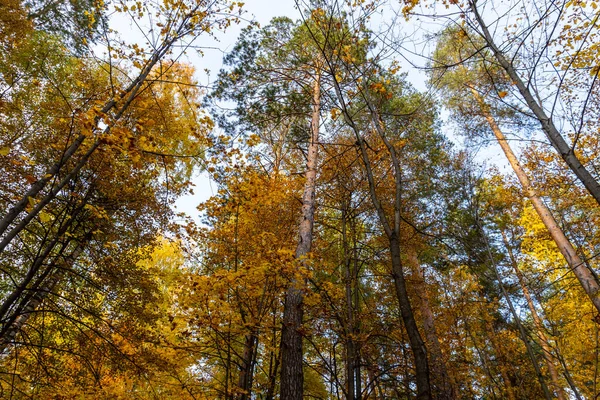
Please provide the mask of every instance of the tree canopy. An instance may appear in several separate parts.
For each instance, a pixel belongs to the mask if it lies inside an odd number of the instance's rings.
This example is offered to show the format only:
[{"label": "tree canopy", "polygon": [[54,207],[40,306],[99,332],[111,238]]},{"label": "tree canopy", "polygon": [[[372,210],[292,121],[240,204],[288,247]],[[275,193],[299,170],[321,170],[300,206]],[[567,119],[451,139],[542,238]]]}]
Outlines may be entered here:
[{"label": "tree canopy", "polygon": [[[294,14],[277,16],[262,26],[247,15],[261,11],[232,0],[99,1],[2,0],[0,7],[0,327],[0,397],[10,399],[222,399],[226,400],[375,399],[594,399],[600,394],[599,367],[600,285],[598,259],[600,252],[600,195],[598,155],[598,7],[595,2],[483,1],[296,1]],[[177,212],[177,201],[195,192],[212,193],[194,212]],[[221,70],[201,72],[222,55],[211,51],[215,43],[223,49]]]}]

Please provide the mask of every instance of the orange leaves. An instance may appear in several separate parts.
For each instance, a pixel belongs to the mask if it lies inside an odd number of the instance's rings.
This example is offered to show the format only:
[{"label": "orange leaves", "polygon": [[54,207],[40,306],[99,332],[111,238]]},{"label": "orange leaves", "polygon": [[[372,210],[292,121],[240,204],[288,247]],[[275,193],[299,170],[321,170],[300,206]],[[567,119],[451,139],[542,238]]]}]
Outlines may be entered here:
[{"label": "orange leaves", "polygon": [[331,116],[331,119],[336,120],[341,113],[341,110],[338,108],[332,108],[330,112]]}]

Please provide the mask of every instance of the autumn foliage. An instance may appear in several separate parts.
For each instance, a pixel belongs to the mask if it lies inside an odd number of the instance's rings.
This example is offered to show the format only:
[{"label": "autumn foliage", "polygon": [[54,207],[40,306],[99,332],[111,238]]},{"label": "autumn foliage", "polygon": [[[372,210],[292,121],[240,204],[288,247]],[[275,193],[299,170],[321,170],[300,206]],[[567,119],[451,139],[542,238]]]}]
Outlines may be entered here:
[{"label": "autumn foliage", "polygon": [[[387,1],[298,1],[296,15],[277,17],[265,26],[246,21],[243,3],[229,0],[99,1],[0,1],[0,399],[350,399],[594,399],[599,393],[600,230],[598,44],[598,7],[595,2]],[[200,85],[204,40],[217,40],[234,24],[245,24],[208,86]],[[176,212],[176,201],[195,192],[212,192],[193,212]],[[210,187],[196,187],[201,176],[210,178]]]}]

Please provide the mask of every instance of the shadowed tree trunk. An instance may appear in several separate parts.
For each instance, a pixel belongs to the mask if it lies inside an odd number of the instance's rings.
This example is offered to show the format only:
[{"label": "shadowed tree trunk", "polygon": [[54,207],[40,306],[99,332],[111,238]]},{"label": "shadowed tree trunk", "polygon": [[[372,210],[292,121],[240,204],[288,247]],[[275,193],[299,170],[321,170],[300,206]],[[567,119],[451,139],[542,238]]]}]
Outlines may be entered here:
[{"label": "shadowed tree trunk", "polygon": [[437,398],[442,399],[454,399],[458,397],[455,388],[455,384],[448,372],[445,360],[442,353],[438,334],[435,325],[435,319],[430,304],[426,284],[423,277],[419,261],[414,246],[408,245],[406,251],[407,262],[412,274],[411,279],[412,284],[416,293],[423,322],[423,327],[429,351],[429,360],[431,367],[432,379],[438,392]]}]

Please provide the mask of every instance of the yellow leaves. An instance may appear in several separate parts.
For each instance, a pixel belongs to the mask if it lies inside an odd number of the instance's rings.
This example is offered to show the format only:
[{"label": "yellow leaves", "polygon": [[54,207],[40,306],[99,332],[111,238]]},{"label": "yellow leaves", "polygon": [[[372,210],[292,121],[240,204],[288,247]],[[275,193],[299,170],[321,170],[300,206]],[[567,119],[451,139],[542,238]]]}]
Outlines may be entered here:
[{"label": "yellow leaves", "polygon": [[246,143],[249,147],[253,147],[259,144],[261,140],[260,138],[261,137],[256,134],[251,134],[246,141]]},{"label": "yellow leaves", "polygon": [[104,219],[108,220],[109,218],[108,214],[104,208],[97,206],[92,205],[87,203],[84,207],[84,209],[89,211],[93,217],[100,219]]},{"label": "yellow leaves", "polygon": [[32,197],[30,196],[29,195],[27,199],[28,203],[26,207],[26,210],[29,211],[34,208],[36,204],[36,200]]},{"label": "yellow leaves", "polygon": [[10,147],[6,146],[2,147],[0,147],[0,156],[7,156],[10,152]]},{"label": "yellow leaves", "polygon": [[337,108],[332,108],[330,112],[331,118],[331,119],[336,120],[341,113],[341,110]]},{"label": "yellow leaves", "polygon": [[386,91],[386,89],[383,83],[379,82],[377,82],[372,84],[371,83],[370,87],[374,92],[385,93]]},{"label": "yellow leaves", "polygon": [[500,91],[499,90],[498,95],[501,99],[507,96],[508,94],[508,92],[506,91]]},{"label": "yellow leaves", "polygon": [[50,214],[44,211],[41,211],[39,214],[39,218],[41,222],[45,224],[53,220],[53,216]]},{"label": "yellow leaves", "polygon": [[389,73],[393,75],[397,74],[400,71],[401,67],[399,63],[395,60],[394,60],[388,70]]}]

